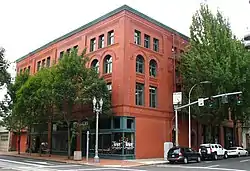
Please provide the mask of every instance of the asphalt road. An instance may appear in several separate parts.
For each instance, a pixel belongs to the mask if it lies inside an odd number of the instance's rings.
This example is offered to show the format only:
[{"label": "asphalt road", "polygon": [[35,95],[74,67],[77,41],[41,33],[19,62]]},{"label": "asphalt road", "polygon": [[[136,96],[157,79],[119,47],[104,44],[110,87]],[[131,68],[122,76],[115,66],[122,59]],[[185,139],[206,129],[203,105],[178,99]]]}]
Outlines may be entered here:
[{"label": "asphalt road", "polygon": [[150,166],[131,168],[117,168],[109,167],[111,168],[103,167],[97,167],[81,165],[71,164],[41,160],[18,157],[5,156],[1,155],[0,158],[0,171],[107,171],[164,171],[212,171],[210,170],[219,171],[250,171],[250,157],[232,158],[226,160],[210,161],[206,161],[199,163],[190,163],[185,165],[183,164],[166,164]]}]

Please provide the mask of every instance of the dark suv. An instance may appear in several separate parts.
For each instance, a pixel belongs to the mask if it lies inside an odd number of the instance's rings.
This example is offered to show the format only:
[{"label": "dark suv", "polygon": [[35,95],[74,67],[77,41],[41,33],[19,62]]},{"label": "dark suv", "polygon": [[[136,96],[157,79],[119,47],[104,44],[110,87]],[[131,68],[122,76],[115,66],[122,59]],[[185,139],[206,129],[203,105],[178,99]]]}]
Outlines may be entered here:
[{"label": "dark suv", "polygon": [[168,161],[171,163],[180,162],[184,162],[186,165],[189,161],[193,160],[199,162],[201,161],[201,158],[200,153],[190,148],[184,147],[172,147],[168,152]]}]

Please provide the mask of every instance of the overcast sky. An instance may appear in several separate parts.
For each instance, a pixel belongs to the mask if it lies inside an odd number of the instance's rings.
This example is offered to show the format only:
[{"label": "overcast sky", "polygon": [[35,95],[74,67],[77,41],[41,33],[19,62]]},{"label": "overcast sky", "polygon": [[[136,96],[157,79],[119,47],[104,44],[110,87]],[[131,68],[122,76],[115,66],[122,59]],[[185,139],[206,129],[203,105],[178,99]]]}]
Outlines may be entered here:
[{"label": "overcast sky", "polygon": [[[1,0],[0,5],[0,47],[4,47],[6,50],[6,57],[9,61],[13,61],[36,49],[52,40],[61,36],[119,7],[125,4],[173,28],[180,32],[189,36],[189,27],[191,23],[191,18],[194,13],[199,7],[200,3],[205,1],[203,0],[123,0]],[[229,18],[234,33],[240,38],[244,35],[248,26],[250,29],[250,7],[249,0],[206,0],[210,8],[215,12],[218,8],[223,12],[224,16]]]}]

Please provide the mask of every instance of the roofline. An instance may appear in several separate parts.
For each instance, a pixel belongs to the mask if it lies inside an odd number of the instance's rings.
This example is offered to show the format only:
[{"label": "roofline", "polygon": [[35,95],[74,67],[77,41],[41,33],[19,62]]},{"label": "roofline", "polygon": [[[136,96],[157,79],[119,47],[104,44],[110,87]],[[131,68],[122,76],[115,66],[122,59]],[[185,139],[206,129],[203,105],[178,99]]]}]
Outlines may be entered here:
[{"label": "roofline", "polygon": [[98,18],[76,29],[46,44],[31,52],[20,58],[15,61],[18,62],[19,62],[25,59],[29,56],[34,54],[56,43],[67,38],[84,30],[106,19],[121,12],[125,10],[130,12],[141,17],[146,20],[153,23],[154,24],[158,25],[160,27],[178,35],[184,39],[185,40],[189,41],[189,37],[167,26],[163,24],[144,14],[126,5],[124,5],[120,7]]}]

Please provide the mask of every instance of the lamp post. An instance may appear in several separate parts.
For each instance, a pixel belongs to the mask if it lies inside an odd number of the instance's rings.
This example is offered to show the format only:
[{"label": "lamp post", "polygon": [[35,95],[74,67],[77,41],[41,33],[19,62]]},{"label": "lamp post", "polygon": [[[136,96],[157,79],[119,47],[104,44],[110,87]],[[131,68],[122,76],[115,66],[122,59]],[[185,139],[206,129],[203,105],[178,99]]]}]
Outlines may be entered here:
[{"label": "lamp post", "polygon": [[[191,148],[191,106],[188,107],[189,115],[189,134],[188,132],[189,136],[189,148]],[[210,81],[203,81],[199,83],[192,86],[189,92],[188,102],[190,105],[191,101],[190,99],[192,90],[199,84],[207,84],[212,82]]]},{"label": "lamp post", "polygon": [[97,97],[94,97],[92,103],[93,101],[93,112],[96,113],[96,139],[95,150],[95,154],[94,161],[95,163],[99,163],[98,148],[98,125],[99,115],[102,111],[103,102],[102,97],[99,101],[99,103],[96,98]]}]

